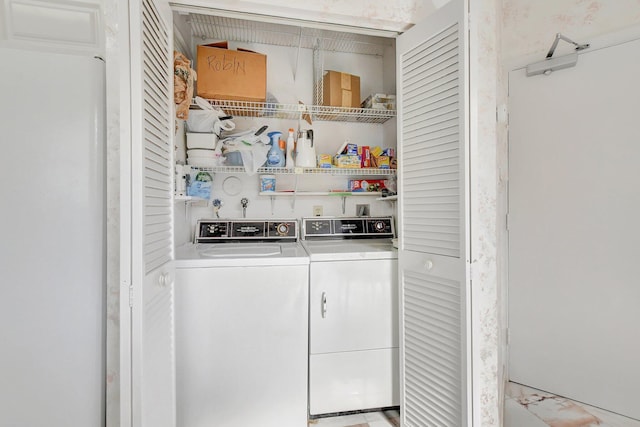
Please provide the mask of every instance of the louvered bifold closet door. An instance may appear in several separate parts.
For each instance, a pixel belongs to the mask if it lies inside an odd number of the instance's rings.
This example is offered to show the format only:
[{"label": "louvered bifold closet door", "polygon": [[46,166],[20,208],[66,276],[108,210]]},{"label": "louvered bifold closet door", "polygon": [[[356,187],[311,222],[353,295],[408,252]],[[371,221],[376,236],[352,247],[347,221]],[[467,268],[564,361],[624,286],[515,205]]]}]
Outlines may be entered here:
[{"label": "louvered bifold closet door", "polygon": [[140,279],[142,286],[134,281],[134,296],[132,304],[132,408],[134,426],[175,427],[175,389],[173,303],[173,281],[175,274],[173,259],[173,233],[172,186],[173,146],[172,71],[171,36],[166,15],[161,14],[159,5],[154,0],[130,1],[131,30],[132,150],[132,267],[135,279]]},{"label": "louvered bifold closet door", "polygon": [[403,95],[403,114],[402,118],[403,134],[402,157],[403,177],[403,245],[408,250],[460,257],[460,186],[460,137],[459,132],[460,118],[458,60],[458,26],[454,25],[435,37],[417,46],[405,55],[402,62]]},{"label": "louvered bifold closet door", "polygon": [[169,40],[167,30],[150,0],[143,0],[143,43],[142,56],[143,86],[144,163],[144,255],[145,273],[149,273],[172,260],[172,161],[171,124],[167,119],[172,115],[169,95],[172,89],[167,73],[167,61],[169,57]]},{"label": "louvered bifold closet door", "polygon": [[400,247],[399,256],[401,293],[402,385],[401,396],[403,425],[407,427],[467,426],[471,412],[468,407],[470,393],[467,336],[467,281],[468,240],[467,151],[468,141],[466,81],[465,8],[462,1],[452,0],[449,4],[399,38],[398,45],[399,99],[398,126],[399,177],[399,227]]}]

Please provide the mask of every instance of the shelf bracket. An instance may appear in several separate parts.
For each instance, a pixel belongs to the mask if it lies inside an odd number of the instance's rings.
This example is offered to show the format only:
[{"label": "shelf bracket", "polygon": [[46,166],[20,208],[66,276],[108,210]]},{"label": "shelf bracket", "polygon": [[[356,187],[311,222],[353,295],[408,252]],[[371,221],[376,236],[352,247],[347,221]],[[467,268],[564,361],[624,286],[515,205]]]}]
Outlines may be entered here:
[{"label": "shelf bracket", "polygon": [[271,213],[272,217],[274,214],[275,198],[276,197],[272,195],[270,197]]},{"label": "shelf bracket", "polygon": [[342,214],[345,215],[346,213],[346,202],[347,196],[342,195],[344,196],[341,197],[342,201]]}]

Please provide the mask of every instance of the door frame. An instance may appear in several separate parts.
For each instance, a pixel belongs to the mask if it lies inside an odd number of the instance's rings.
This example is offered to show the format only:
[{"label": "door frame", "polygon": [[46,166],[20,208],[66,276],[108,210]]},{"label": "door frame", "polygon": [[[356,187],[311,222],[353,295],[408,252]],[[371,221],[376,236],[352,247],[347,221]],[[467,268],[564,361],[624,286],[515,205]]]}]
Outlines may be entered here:
[{"label": "door frame", "polygon": [[[500,310],[496,271],[495,249],[490,246],[503,222],[495,219],[496,209],[490,205],[495,198],[495,168],[486,167],[493,164],[490,155],[501,135],[495,133],[495,113],[493,105],[498,105],[500,97],[496,92],[495,81],[486,78],[492,70],[491,79],[501,70],[487,62],[497,61],[492,42],[500,22],[497,16],[496,0],[484,4],[469,2],[470,15],[479,17],[472,20],[470,26],[471,104],[470,118],[471,130],[471,162],[472,166],[470,187],[473,206],[482,206],[483,210],[472,215],[472,274],[475,286],[471,288],[473,298],[471,322],[473,377],[473,418],[475,424],[491,425],[491,420],[500,419],[501,404],[499,400],[503,390],[504,358],[500,353],[507,332],[502,331],[500,318],[490,310]],[[130,105],[128,32],[128,9],[117,0],[104,0],[106,27],[113,30],[107,34],[107,82],[110,88],[107,95],[108,145],[120,151],[118,160],[120,196],[119,207],[120,212],[119,231],[120,236],[130,235],[130,220],[125,213],[130,211],[126,196],[131,191],[126,181],[132,165],[125,154],[130,150],[130,129],[127,123],[130,116]],[[119,365],[109,371],[116,378],[108,383],[108,414],[116,412],[123,421],[122,427],[130,425],[130,384],[121,374],[130,368],[130,332],[125,325],[130,324],[129,299],[130,248],[123,244],[120,237],[119,247],[120,272],[108,272],[114,276],[119,275],[119,297],[112,297],[111,301],[119,310],[119,331],[113,332],[114,345],[119,345]],[[236,12],[256,13],[255,3],[245,0],[232,2]],[[317,18],[308,13],[287,10],[287,16],[281,9],[274,12],[284,17]],[[360,16],[345,18],[340,24],[351,26],[363,25]],[[204,0],[188,0],[182,3],[206,8]],[[482,76],[476,67],[481,51],[483,60]],[[476,107],[482,91],[484,107],[481,113]],[[398,24],[385,28],[392,31],[407,28]],[[477,140],[481,134],[486,145],[479,149]],[[231,8],[231,1],[226,0],[218,7]],[[478,25],[481,16],[493,18]],[[489,245],[489,249],[479,254],[481,245]],[[107,425],[120,425],[119,421],[115,423],[108,418]],[[483,167],[489,174],[478,174]]]}]

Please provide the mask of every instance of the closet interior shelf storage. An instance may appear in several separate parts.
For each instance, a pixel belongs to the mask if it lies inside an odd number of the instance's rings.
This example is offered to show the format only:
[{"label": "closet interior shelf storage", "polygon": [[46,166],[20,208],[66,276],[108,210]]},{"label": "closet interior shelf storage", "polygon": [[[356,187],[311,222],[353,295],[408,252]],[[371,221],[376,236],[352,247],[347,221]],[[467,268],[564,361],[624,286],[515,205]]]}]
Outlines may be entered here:
[{"label": "closet interior shelf storage", "polygon": [[[341,176],[385,176],[390,177],[396,175],[396,169],[358,168],[316,168],[298,167],[296,168],[259,168],[256,173],[261,174],[294,175],[305,174],[303,175],[321,174]],[[242,166],[219,166],[217,167],[193,167],[197,170],[214,173],[243,174],[247,170]]]},{"label": "closet interior shelf storage", "polygon": [[[357,108],[338,107],[315,105],[289,104],[227,100],[207,99],[210,104],[222,108],[226,113],[235,117],[252,117],[286,119],[298,120],[302,114],[309,114],[313,120],[320,121],[331,121],[361,123],[383,123],[396,116],[396,111],[392,110]],[[193,102],[191,108],[195,109],[200,108]]]}]

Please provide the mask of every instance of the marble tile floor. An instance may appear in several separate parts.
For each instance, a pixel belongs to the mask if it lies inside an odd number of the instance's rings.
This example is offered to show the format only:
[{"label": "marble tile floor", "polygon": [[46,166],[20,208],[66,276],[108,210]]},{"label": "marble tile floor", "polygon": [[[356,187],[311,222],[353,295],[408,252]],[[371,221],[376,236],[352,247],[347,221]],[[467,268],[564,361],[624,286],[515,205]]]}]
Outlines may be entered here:
[{"label": "marble tile floor", "polygon": [[605,427],[640,427],[640,421],[635,420],[591,406],[535,389],[514,383],[508,383],[505,394],[504,427],[594,427],[598,426]]},{"label": "marble tile floor", "polygon": [[[640,421],[632,419],[588,405],[515,383],[508,383],[505,394],[504,427],[640,427]],[[309,420],[309,427],[400,427],[399,412],[394,410],[381,412],[373,412],[336,416]]]}]

